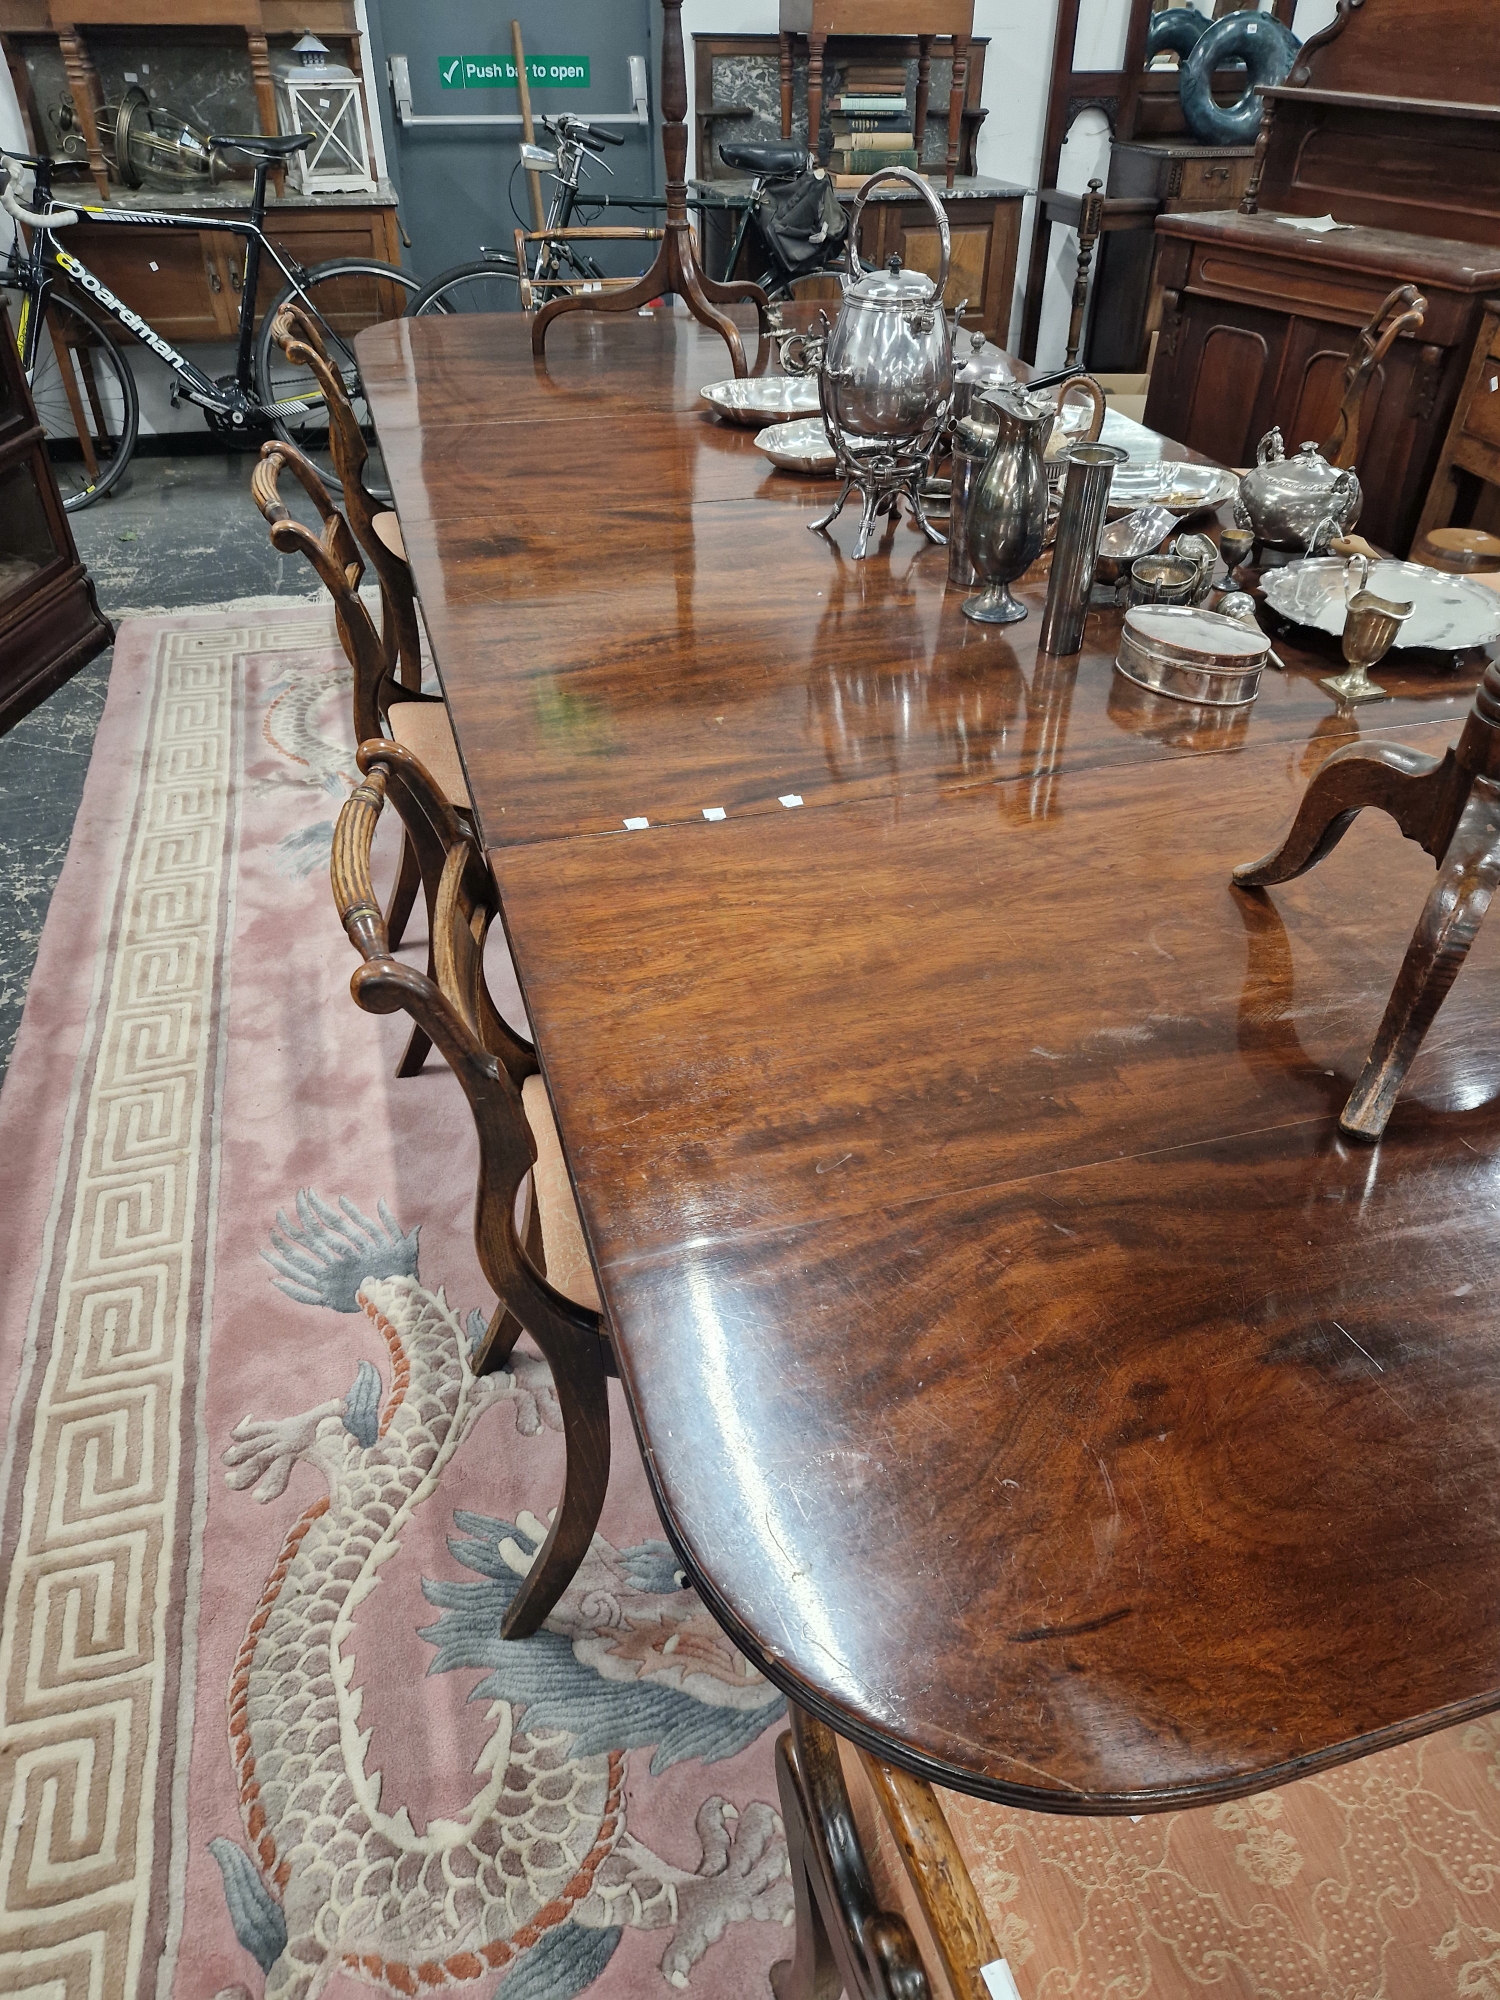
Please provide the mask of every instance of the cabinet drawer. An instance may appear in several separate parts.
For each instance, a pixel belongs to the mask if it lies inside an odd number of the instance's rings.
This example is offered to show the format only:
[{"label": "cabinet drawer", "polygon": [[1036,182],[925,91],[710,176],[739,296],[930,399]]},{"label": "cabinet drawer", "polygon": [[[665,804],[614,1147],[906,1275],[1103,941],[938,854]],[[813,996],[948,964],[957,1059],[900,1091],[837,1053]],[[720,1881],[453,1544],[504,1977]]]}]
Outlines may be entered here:
[{"label": "cabinet drawer", "polygon": [[1248,184],[1253,166],[1253,157],[1240,159],[1187,158],[1176,162],[1169,186],[1168,211],[1212,210],[1236,208]]}]

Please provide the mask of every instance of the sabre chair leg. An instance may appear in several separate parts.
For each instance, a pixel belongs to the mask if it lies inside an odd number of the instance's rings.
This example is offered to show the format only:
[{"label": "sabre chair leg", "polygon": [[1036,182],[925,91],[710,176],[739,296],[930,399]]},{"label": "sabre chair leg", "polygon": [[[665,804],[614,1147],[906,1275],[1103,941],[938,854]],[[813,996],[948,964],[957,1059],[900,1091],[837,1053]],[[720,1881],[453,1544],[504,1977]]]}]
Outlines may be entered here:
[{"label": "sabre chair leg", "polygon": [[385,919],[389,949],[393,952],[401,945],[421,880],[418,856],[409,835],[403,827],[400,860]]},{"label": "sabre chair leg", "polygon": [[840,1761],[837,1738],[829,1728],[789,1702],[790,1730],[777,1741],[777,1778],[793,1878],[797,1925],[794,1957],[772,1967],[771,1982],[777,2000],[835,2000],[841,1989],[849,2000],[930,2000],[931,1990],[916,1944],[904,1917],[880,1908],[859,1838]]},{"label": "sabre chair leg", "polygon": [[586,1556],[602,1512],[610,1467],[610,1435],[606,1369],[598,1341],[590,1352],[583,1337],[563,1350],[545,1353],[562,1414],[566,1451],[565,1489],[550,1530],[502,1624],[502,1638],[512,1641],[532,1636],[554,1607]]},{"label": "sabre chair leg", "polygon": [[1468,783],[1451,750],[1439,760],[1394,743],[1374,747],[1351,745],[1331,755],[1307,787],[1292,825],[1278,847],[1258,861],[1235,868],[1231,879],[1237,887],[1260,887],[1288,881],[1312,868],[1335,847],[1360,811],[1370,806],[1387,812],[1405,835],[1438,857],[1445,849]]},{"label": "sabre chair leg", "polygon": [[1439,873],[1417,925],[1371,1052],[1339,1121],[1345,1134],[1370,1141],[1380,1139],[1411,1065],[1468,952],[1500,879],[1500,784],[1478,776],[1439,867]]}]

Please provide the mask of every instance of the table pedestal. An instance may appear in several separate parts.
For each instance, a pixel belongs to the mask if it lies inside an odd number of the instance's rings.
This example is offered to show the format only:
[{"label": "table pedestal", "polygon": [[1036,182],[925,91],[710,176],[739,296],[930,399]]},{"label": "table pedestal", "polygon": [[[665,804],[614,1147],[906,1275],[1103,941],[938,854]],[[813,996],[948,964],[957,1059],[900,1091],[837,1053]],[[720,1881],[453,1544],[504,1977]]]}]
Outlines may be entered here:
[{"label": "table pedestal", "polygon": [[755,302],[763,331],[767,328],[769,305],[764,291],[751,281],[721,283],[706,276],[699,259],[687,211],[687,89],[681,22],[682,0],[663,0],[661,93],[667,208],[663,241],[653,265],[635,284],[610,293],[576,294],[553,299],[534,317],[531,348],[538,357],[544,352],[547,328],[557,318],[570,311],[615,312],[636,310],[668,291],[682,298],[694,316],[720,333],[729,348],[736,377],[747,375],[748,369],[739,330],[717,306],[739,302]]},{"label": "table pedestal", "polygon": [[1438,879],[1423,909],[1369,1056],[1338,1122],[1347,1135],[1371,1141],[1380,1139],[1413,1060],[1463,963],[1500,879],[1500,665],[1488,665],[1458,743],[1439,760],[1397,744],[1348,747],[1331,755],[1309,785],[1288,834],[1273,854],[1233,871],[1235,886],[1252,889],[1290,880],[1315,866],[1340,840],[1360,811],[1370,806],[1384,811],[1438,862]]}]

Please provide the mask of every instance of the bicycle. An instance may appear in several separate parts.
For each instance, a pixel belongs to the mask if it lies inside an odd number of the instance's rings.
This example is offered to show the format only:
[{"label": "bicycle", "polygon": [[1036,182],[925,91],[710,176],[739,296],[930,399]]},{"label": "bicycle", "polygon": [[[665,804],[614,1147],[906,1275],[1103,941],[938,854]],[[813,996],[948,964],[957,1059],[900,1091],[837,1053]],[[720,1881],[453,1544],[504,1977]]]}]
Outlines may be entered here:
[{"label": "bicycle", "polygon": [[[515,254],[481,245],[481,258],[443,271],[407,305],[407,317],[446,313],[488,313],[519,310],[522,304],[520,264]],[[587,155],[601,156],[605,145],[623,145],[622,136],[569,115],[543,116],[538,122],[558,140],[556,154],[523,142],[517,167],[554,174],[554,190],[544,227],[547,232],[568,230],[581,197],[580,174]],[[567,274],[583,285],[601,285],[605,275],[594,261],[568,240],[549,240],[540,245],[535,269],[527,273],[528,281],[550,283]]]},{"label": "bicycle", "polygon": [[[215,433],[254,444],[272,432],[303,450],[331,477],[324,396],[311,372],[287,361],[270,337],[279,308],[294,298],[317,320],[368,437],[374,439],[351,342],[363,326],[398,316],[421,281],[395,266],[371,259],[336,259],[306,269],[269,239],[263,228],[268,173],[311,142],[300,135],[216,135],[213,145],[243,154],[253,165],[252,197],[246,217],[215,218],[213,229],[245,238],[234,372],[211,379],[111,291],[74,255],[54,241],[54,233],[85,219],[115,227],[203,230],[203,216],[139,211],[53,197],[51,156],[0,155],[5,177],[0,204],[17,226],[0,278],[0,286],[21,295],[16,342],[68,512],[91,505],[115,487],[129,463],[139,434],[139,401],[133,373],[107,327],[79,302],[80,292],[168,365],[174,406],[182,397],[201,408]],[[255,301],[263,256],[269,256],[287,282],[256,325]],[[34,175],[31,208],[17,198],[16,183],[23,169]],[[369,482],[380,497],[386,497],[378,474]]]}]

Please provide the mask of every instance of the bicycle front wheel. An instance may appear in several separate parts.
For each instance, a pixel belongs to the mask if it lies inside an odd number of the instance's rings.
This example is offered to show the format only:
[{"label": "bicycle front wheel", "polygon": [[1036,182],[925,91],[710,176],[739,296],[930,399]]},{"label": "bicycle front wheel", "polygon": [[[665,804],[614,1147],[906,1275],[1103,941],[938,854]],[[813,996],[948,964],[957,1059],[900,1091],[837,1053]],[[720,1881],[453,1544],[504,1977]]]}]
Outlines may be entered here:
[{"label": "bicycle front wheel", "polygon": [[30,387],[66,512],[76,512],[107,494],[123,475],[136,443],[139,419],[138,395],[132,371],[111,336],[70,299],[54,294],[48,302]]},{"label": "bicycle front wheel", "polygon": [[440,274],[408,304],[407,315],[515,313],[520,310],[519,280],[515,271],[492,260],[456,266]]},{"label": "bicycle front wheel", "polygon": [[264,314],[257,340],[255,371],[256,390],[275,433],[311,458],[328,484],[339,490],[328,447],[328,420],[321,389],[310,370],[289,360],[271,334],[281,306],[292,300],[311,316],[341,377],[370,451],[364,478],[375,498],[390,496],[354,353],[355,337],[367,327],[402,316],[412,294],[420,290],[418,279],[396,267],[373,260],[336,260],[313,267],[299,284],[286,286]]}]

